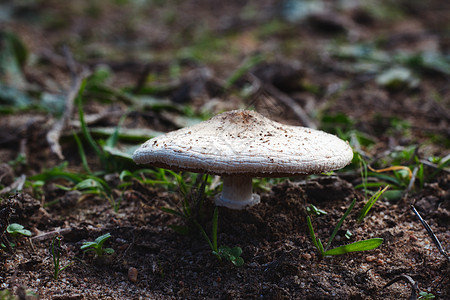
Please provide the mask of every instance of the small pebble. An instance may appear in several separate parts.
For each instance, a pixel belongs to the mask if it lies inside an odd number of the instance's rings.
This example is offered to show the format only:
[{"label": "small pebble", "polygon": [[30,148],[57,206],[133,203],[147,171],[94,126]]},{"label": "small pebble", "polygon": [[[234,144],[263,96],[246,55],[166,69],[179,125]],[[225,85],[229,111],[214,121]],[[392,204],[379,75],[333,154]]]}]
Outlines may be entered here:
[{"label": "small pebble", "polygon": [[366,256],[365,259],[367,262],[372,262],[378,259],[374,256]]},{"label": "small pebble", "polygon": [[415,235],[411,234],[409,237],[409,240],[413,242],[417,241],[417,237]]},{"label": "small pebble", "polygon": [[138,272],[136,268],[132,267],[131,266],[128,270],[128,277],[129,281],[130,281],[134,283],[138,282],[137,281]]},{"label": "small pebble", "polygon": [[311,254],[307,253],[304,253],[301,255],[302,259],[303,259],[308,261],[311,260],[312,257]]}]

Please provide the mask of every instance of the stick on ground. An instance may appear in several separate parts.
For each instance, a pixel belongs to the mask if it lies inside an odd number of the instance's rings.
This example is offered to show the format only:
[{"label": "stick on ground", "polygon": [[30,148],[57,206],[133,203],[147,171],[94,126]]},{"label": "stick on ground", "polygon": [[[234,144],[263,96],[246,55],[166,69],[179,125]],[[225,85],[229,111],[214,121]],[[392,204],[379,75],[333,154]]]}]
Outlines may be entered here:
[{"label": "stick on ground", "polygon": [[76,98],[82,82],[88,76],[88,72],[85,70],[78,74],[75,69],[75,64],[72,56],[68,48],[64,48],[65,55],[67,60],[67,64],[71,74],[72,80],[71,87],[67,95],[65,103],[65,108],[63,116],[55,122],[49,132],[48,132],[46,137],[52,151],[54,153],[58,156],[59,159],[64,159],[59,141],[60,136],[62,131],[68,122],[72,114],[74,105],[75,98]]}]

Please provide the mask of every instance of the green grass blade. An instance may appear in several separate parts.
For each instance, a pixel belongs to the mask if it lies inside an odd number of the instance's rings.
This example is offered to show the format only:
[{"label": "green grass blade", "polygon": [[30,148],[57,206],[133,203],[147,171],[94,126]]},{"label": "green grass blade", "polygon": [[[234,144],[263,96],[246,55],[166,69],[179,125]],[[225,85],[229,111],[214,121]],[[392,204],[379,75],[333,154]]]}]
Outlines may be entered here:
[{"label": "green grass blade", "polygon": [[184,196],[186,197],[183,201],[182,204],[183,204],[182,208],[183,212],[188,218],[192,217],[192,212],[189,199],[187,198],[189,196]]},{"label": "green grass blade", "polygon": [[163,181],[168,182],[168,180],[166,174],[166,170],[162,168],[160,168],[159,167],[157,175],[156,173],[155,175],[156,179],[162,180]]},{"label": "green grass blade", "polygon": [[208,179],[208,175],[200,174],[198,174],[197,177],[196,182],[196,186],[199,179],[201,182],[199,189],[197,190],[197,194],[194,200],[195,200],[193,205],[196,212],[200,212],[203,206],[204,199],[205,195],[206,186]]},{"label": "green grass blade", "polygon": [[75,185],[73,189],[78,190],[95,190],[102,189],[102,187],[100,183],[92,179],[89,178],[82,181]]},{"label": "green grass blade", "polygon": [[[153,185],[151,186],[160,185],[167,185],[167,182],[165,181],[157,180],[147,179],[140,182],[146,185]],[[170,188],[170,184],[168,187]]]},{"label": "green grass blade", "polygon": [[134,177],[135,177],[133,173],[131,171],[127,170],[124,170],[120,173],[119,178],[121,182],[130,180]]},{"label": "green grass blade", "polygon": [[317,240],[317,242],[319,247],[319,251],[322,257],[324,256],[324,248],[322,243],[319,237]]},{"label": "green grass blade", "polygon": [[77,145],[79,154],[82,161],[82,164],[84,168],[87,173],[92,174],[92,173],[89,167],[85,153],[81,141],[76,133],[73,133],[74,138]]},{"label": "green grass blade", "polygon": [[84,180],[84,178],[76,174],[64,171],[57,170],[55,169],[51,169],[53,170],[44,171],[43,173],[36,175],[30,177],[29,180],[38,181],[42,181],[46,182],[50,180],[59,179],[64,179],[68,181],[72,182],[76,184]]},{"label": "green grass blade", "polygon": [[218,222],[218,217],[219,211],[217,205],[214,210],[213,218],[212,223],[213,227],[212,228],[212,235],[213,251],[218,251],[217,244],[217,240]]},{"label": "green grass blade", "polygon": [[[354,188],[356,189],[367,188],[379,188],[387,185],[389,184],[385,181],[381,181],[377,182],[371,182],[364,185],[360,184],[355,186]],[[366,197],[367,199],[367,194]]]},{"label": "green grass blade", "polygon": [[351,211],[353,208],[356,202],[356,198],[355,198],[350,205],[342,217],[337,224],[326,245],[324,251],[326,252],[329,247],[330,246],[332,241],[342,225],[345,219]]},{"label": "green grass blade", "polygon": [[115,128],[114,132],[113,133],[106,141],[106,146],[114,148],[117,143],[119,138],[119,134],[120,128],[128,114],[126,112],[120,119],[118,124]]},{"label": "green grass blade", "polygon": [[385,181],[388,182],[389,182],[398,187],[402,187],[404,185],[402,181],[395,177],[389,175],[372,172],[368,172],[371,177],[375,177]]},{"label": "green grass blade", "polygon": [[183,214],[173,209],[165,207],[161,207],[160,210],[166,213],[168,213],[182,218],[186,218],[187,217]]},{"label": "green grass blade", "polygon": [[83,134],[87,140],[90,145],[93,149],[101,161],[102,165],[106,167],[106,159],[105,155],[92,137],[89,131],[86,123],[84,119],[84,113],[82,105],[82,95],[84,91],[86,84],[86,80],[85,78],[81,84],[79,92],[76,101],[78,107],[79,113],[79,117]]},{"label": "green grass blade", "polygon": [[438,168],[428,177],[426,181],[428,181],[428,182],[432,180],[444,169],[448,166],[450,166],[450,158],[447,158],[450,156],[446,156],[447,159],[446,159],[438,164]]},{"label": "green grass blade", "polygon": [[372,207],[383,193],[389,188],[389,185],[382,189],[380,188],[378,192],[371,197],[367,202],[361,211],[357,219],[357,222],[362,222],[362,221],[365,217]]},{"label": "green grass blade", "polygon": [[351,244],[341,246],[324,252],[324,256],[329,256],[340,255],[352,252],[371,250],[376,248],[382,244],[383,240],[382,238],[374,238],[370,239],[356,242]]},{"label": "green grass blade", "polygon": [[358,154],[359,161],[360,165],[361,171],[362,184],[361,185],[364,191],[365,195],[366,199],[367,197],[367,191],[368,193],[367,184],[368,171],[367,164],[360,154]]},{"label": "green grass blade", "polygon": [[69,267],[75,263],[75,261],[73,261],[71,262],[65,266],[59,269],[59,272],[61,272],[65,270],[65,269]]},{"label": "green grass blade", "polygon": [[[55,236],[52,240],[51,249],[54,266],[54,279],[56,280],[58,279],[58,275],[60,270],[59,266],[59,262],[60,258],[59,259],[59,254],[58,250],[54,250],[56,249],[54,248],[60,246],[60,241],[58,236]],[[59,245],[55,247],[55,241],[59,241]]]},{"label": "green grass blade", "polygon": [[421,188],[425,187],[424,186],[424,166],[421,162],[419,165],[419,169],[418,172],[417,177],[419,180],[420,189]]},{"label": "green grass blade", "polygon": [[315,234],[314,231],[311,220],[310,216],[307,216],[307,224],[312,241],[314,245],[320,253],[321,257],[323,253],[323,247],[324,246],[320,247]]},{"label": "green grass blade", "polygon": [[216,252],[214,248],[213,244],[203,228],[202,227],[197,221],[193,220],[194,224],[196,225],[199,230],[201,234],[207,242],[213,252]]},{"label": "green grass blade", "polygon": [[165,171],[173,176],[177,184],[181,194],[185,197],[187,197],[189,193],[189,189],[187,185],[180,172],[178,173],[171,170],[165,170]]},{"label": "green grass blade", "polygon": [[107,182],[103,179],[96,176],[90,175],[89,174],[88,178],[94,181],[99,185],[101,189],[107,193],[109,195],[111,195],[112,192],[110,187]]}]

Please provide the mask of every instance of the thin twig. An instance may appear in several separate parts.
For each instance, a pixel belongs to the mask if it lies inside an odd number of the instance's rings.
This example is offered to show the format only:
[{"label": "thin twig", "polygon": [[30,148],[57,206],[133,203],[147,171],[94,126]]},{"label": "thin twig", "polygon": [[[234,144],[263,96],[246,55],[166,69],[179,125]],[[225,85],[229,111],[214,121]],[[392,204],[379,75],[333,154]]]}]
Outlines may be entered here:
[{"label": "thin twig", "polygon": [[431,228],[428,224],[421,216],[418,211],[417,211],[413,205],[410,205],[410,206],[412,210],[416,215],[417,216],[429,235],[440,252],[440,253],[450,261],[450,257],[443,248],[439,240],[434,233]]},{"label": "thin twig", "polygon": [[20,191],[22,190],[26,180],[26,176],[23,174],[15,180],[12,184],[0,190],[0,195],[8,193],[15,190],[16,191]]},{"label": "thin twig", "polygon": [[61,229],[52,231],[41,234],[30,238],[31,242],[36,242],[45,240],[50,239],[57,235],[64,235],[72,231],[72,229],[70,228],[63,228]]},{"label": "thin twig", "polygon": [[409,183],[406,189],[404,190],[403,195],[404,198],[407,197],[407,196],[412,189],[414,185],[417,175],[419,168],[417,165],[413,170],[412,173]]},{"label": "thin twig", "polygon": [[422,163],[422,164],[440,171],[445,172],[450,174],[450,170],[445,168],[440,167],[439,165],[435,164],[423,159],[422,160],[421,158],[420,163]]},{"label": "thin twig", "polygon": [[401,275],[388,282],[383,288],[383,289],[388,287],[394,283],[398,282],[399,281],[404,281],[410,284],[412,288],[411,293],[409,300],[415,300],[417,299],[417,295],[418,285],[409,275]]},{"label": "thin twig", "polygon": [[65,103],[65,108],[63,116],[57,121],[53,125],[46,137],[52,151],[54,153],[58,156],[59,159],[64,159],[59,141],[60,136],[62,131],[68,122],[71,116],[73,111],[75,98],[76,98],[81,85],[84,79],[88,76],[88,72],[85,70],[78,74],[75,69],[75,63],[70,51],[66,48],[64,48],[67,64],[71,74],[72,81],[70,90],[68,92]]},{"label": "thin twig", "polygon": [[[124,115],[125,114],[123,110],[114,110],[112,111],[107,111],[99,113],[94,114],[84,115],[84,118],[86,125],[91,125],[111,117],[120,117]],[[72,120],[67,124],[69,125],[76,128],[81,128],[81,124],[80,120]]]},{"label": "thin twig", "polygon": [[269,94],[292,110],[292,111],[300,120],[304,125],[308,127],[313,129],[317,129],[317,125],[312,121],[300,105],[296,102],[290,97],[286,94],[281,91],[271,84],[265,83],[263,87],[265,91],[269,93]]}]

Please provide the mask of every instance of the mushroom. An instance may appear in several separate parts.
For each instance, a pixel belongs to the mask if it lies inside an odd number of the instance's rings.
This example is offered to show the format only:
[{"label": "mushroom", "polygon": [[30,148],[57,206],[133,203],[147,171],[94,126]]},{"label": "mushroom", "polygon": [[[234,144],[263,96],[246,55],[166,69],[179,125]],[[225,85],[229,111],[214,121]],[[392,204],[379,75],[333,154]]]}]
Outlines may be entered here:
[{"label": "mushroom", "polygon": [[217,115],[210,119],[195,125],[167,133],[149,140],[139,147],[133,154],[133,160],[138,164],[149,164],[156,167],[202,173],[221,175],[223,180],[223,192],[215,197],[215,204],[233,209],[241,209],[260,203],[260,196],[252,193],[252,177],[286,177],[304,174],[316,174],[342,168],[350,163],[353,157],[353,152],[348,143],[333,135],[321,131],[303,127],[286,125],[271,120],[254,111],[244,110],[234,110]]}]

